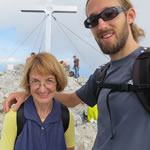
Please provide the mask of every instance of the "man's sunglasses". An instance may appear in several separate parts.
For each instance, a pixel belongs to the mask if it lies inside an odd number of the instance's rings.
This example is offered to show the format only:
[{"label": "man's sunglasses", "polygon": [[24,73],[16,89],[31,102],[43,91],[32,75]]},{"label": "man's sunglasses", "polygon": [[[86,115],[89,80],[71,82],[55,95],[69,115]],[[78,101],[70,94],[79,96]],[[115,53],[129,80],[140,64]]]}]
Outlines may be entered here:
[{"label": "man's sunglasses", "polygon": [[104,10],[100,13],[94,16],[88,17],[84,22],[85,27],[88,28],[93,28],[98,25],[98,21],[101,17],[103,20],[104,21],[109,21],[116,17],[119,13],[126,10],[126,9],[119,6],[114,7],[108,8]]}]

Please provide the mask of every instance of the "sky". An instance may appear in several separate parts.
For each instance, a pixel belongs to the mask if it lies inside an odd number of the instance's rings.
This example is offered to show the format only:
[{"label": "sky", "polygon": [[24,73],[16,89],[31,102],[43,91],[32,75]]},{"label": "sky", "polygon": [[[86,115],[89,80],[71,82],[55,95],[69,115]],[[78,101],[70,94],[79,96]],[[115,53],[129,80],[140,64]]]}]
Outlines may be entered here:
[{"label": "sky", "polygon": [[[45,15],[44,13],[27,13],[19,11],[22,9],[44,9],[50,6],[50,0],[0,0],[0,63],[0,72],[4,69],[2,66],[6,66],[8,64],[24,64],[27,57],[29,57],[31,52],[37,52],[45,50],[44,43],[44,34],[46,30],[45,26],[46,22]],[[73,56],[76,55],[80,60],[80,75],[85,77],[89,77],[97,67],[109,61],[109,57],[104,55],[100,50],[97,44],[94,39],[92,34],[90,30],[85,28],[84,27],[83,23],[86,17],[85,12],[85,6],[86,0],[53,0],[51,4],[59,6],[62,5],[66,5],[77,6],[78,11],[74,15],[74,13],[69,14],[55,13],[53,15],[56,19],[56,20],[51,17],[51,53],[56,56],[57,60],[66,60],[71,66],[71,71],[73,66]],[[143,46],[150,46],[150,29],[149,31],[150,24],[149,20],[150,8],[149,10],[150,1],[146,0],[143,1],[139,0],[131,0],[133,3],[137,14],[135,22],[143,29],[145,30],[146,35],[145,39],[141,40],[140,44]]]}]

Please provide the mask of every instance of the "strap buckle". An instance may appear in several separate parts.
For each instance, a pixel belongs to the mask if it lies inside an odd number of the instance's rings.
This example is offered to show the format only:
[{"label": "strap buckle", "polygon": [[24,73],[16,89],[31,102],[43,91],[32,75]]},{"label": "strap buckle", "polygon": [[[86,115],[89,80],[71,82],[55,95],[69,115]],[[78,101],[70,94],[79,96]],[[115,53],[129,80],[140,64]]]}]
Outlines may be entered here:
[{"label": "strap buckle", "polygon": [[130,91],[132,85],[128,84],[123,84],[119,85],[120,92],[121,91]]}]

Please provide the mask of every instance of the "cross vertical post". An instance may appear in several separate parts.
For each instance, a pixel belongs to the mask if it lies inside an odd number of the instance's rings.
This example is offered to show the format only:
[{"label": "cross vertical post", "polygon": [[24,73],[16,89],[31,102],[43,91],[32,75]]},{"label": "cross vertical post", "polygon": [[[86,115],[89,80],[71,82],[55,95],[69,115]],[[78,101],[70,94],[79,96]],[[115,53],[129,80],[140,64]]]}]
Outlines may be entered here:
[{"label": "cross vertical post", "polygon": [[21,12],[25,12],[40,13],[45,13],[47,17],[46,22],[45,38],[45,51],[50,52],[51,50],[51,24],[52,14],[55,13],[76,13],[77,11],[77,7],[75,6],[68,6],[58,5],[54,5],[51,3],[50,2],[49,6],[44,9],[32,10],[34,9],[30,10],[32,9],[28,10],[30,9],[26,10],[21,10]]}]

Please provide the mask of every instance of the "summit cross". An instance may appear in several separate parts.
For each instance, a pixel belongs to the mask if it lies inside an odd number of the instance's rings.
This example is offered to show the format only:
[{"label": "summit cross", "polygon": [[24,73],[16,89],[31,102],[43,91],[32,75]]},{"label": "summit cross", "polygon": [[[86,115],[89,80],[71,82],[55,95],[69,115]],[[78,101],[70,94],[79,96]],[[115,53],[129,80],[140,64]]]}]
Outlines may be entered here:
[{"label": "summit cross", "polygon": [[45,13],[47,17],[46,21],[46,25],[45,40],[45,51],[50,52],[51,50],[51,24],[52,14],[55,13],[76,13],[77,11],[77,7],[75,6],[65,5],[67,6],[63,5],[56,5],[52,4],[52,0],[49,0],[49,3],[47,7],[43,9],[34,9],[30,10],[32,9],[23,10],[25,9],[21,10],[21,12],[25,12],[40,13]]}]

